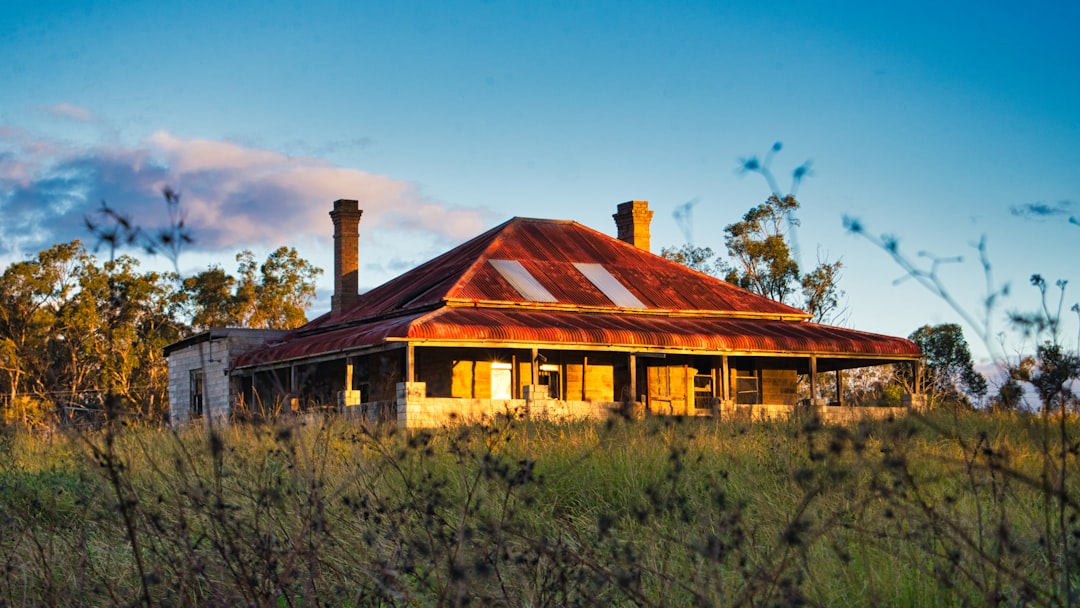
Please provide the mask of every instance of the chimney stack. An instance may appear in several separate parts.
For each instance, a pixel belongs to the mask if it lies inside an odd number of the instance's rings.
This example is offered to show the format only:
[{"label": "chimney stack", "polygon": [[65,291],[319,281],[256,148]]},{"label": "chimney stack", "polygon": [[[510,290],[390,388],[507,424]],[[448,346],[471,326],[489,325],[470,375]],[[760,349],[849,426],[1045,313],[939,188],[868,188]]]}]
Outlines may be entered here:
[{"label": "chimney stack", "polygon": [[650,251],[650,224],[654,212],[648,209],[648,201],[639,201],[635,200],[622,203],[617,206],[617,213],[613,215],[617,228],[617,238],[646,251]]},{"label": "chimney stack", "polygon": [[339,199],[334,202],[334,207],[330,214],[334,228],[334,263],[335,279],[334,292],[331,299],[331,313],[336,315],[350,308],[359,300],[358,287],[358,274],[359,266],[358,243],[359,237],[358,226],[363,212],[359,209],[357,200]]}]

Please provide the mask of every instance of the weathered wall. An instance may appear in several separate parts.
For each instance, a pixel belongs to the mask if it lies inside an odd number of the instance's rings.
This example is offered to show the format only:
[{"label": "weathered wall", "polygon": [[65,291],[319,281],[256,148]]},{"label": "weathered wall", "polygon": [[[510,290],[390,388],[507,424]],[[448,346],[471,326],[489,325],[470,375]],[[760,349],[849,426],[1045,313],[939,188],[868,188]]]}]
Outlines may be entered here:
[{"label": "weathered wall", "polygon": [[687,415],[693,398],[692,391],[692,378],[693,370],[683,363],[682,365],[652,365],[647,368],[646,378],[647,382],[648,407],[651,412],[664,415]]},{"label": "weathered wall", "polygon": [[452,382],[451,397],[469,399],[491,399],[491,361],[454,360],[452,364]]},{"label": "weathered wall", "polygon": [[618,404],[608,402],[560,401],[539,398],[526,400],[522,399],[498,400],[475,398],[449,398],[427,397],[424,383],[401,383],[397,390],[397,405],[396,409],[398,425],[403,428],[429,428],[452,424],[480,421],[502,415],[558,420],[565,419],[605,419]]},{"label": "weathered wall", "polygon": [[771,369],[762,369],[760,377],[762,403],[769,404],[780,404],[790,406],[796,405],[797,399],[797,374],[795,370]]},{"label": "weathered wall", "polygon": [[229,380],[225,373],[227,357],[227,350],[223,339],[199,343],[171,353],[168,358],[169,380],[170,419],[173,424],[188,422],[193,418],[191,410],[192,399],[191,372],[195,370],[202,370],[204,386],[203,397],[203,416],[223,416],[228,414],[229,394]]},{"label": "weathered wall", "polygon": [[590,355],[567,356],[564,363],[566,388],[564,396],[565,400],[611,402],[615,400],[614,375],[614,367],[611,356],[607,354],[588,354]]},{"label": "weathered wall", "polygon": [[187,422],[192,419],[190,410],[191,398],[191,370],[203,369],[204,395],[203,416],[227,416],[230,412],[230,407],[236,397],[235,386],[225,373],[231,358],[262,345],[269,338],[281,334],[277,331],[241,330],[215,330],[223,333],[172,351],[168,356],[169,380],[170,419],[173,424]]}]

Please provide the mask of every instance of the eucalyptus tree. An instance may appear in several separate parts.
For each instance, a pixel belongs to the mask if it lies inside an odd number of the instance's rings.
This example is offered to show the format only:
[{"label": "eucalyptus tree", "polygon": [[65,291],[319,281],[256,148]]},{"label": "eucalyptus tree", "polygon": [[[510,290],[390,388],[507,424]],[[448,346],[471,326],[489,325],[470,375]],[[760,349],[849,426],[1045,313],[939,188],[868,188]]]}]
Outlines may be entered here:
[{"label": "eucalyptus tree", "polygon": [[79,241],[55,245],[38,253],[36,257],[9,265],[0,276],[0,373],[0,383],[7,401],[4,419],[16,418],[26,422],[29,417],[38,417],[43,404],[41,398],[49,391],[52,372],[48,354],[53,343],[64,340],[57,313],[60,307],[77,288],[76,269],[84,260],[87,254]]},{"label": "eucalyptus tree", "polygon": [[928,395],[936,401],[947,400],[969,406],[982,400],[988,392],[987,380],[975,370],[971,352],[960,325],[953,323],[934,325],[923,325],[908,337],[919,346],[925,357],[923,385]]},{"label": "eucalyptus tree", "polygon": [[247,249],[237,255],[238,276],[232,276],[219,267],[213,266],[184,280],[182,284],[182,293],[185,310],[193,326],[198,329],[224,326],[275,329],[291,329],[306,323],[306,310],[314,300],[316,293],[316,279],[323,271],[298,255],[293,247],[281,247],[271,253],[262,264],[257,263],[253,253]]},{"label": "eucalyptus tree", "polygon": [[62,412],[71,407],[98,407],[104,394],[114,394],[139,413],[154,417],[164,411],[167,389],[167,369],[161,354],[163,346],[184,336],[187,329],[177,315],[178,300],[172,275],[139,271],[137,259],[123,256],[102,265],[77,241],[52,246],[28,260],[10,265],[0,276],[0,380],[7,407],[2,417],[27,423],[41,419],[51,411]]}]

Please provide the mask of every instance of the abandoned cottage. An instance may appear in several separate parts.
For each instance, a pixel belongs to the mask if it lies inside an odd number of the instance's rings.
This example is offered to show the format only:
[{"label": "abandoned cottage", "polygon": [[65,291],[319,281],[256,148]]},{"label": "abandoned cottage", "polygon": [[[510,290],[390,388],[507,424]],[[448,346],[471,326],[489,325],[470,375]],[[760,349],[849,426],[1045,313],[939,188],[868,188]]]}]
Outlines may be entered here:
[{"label": "abandoned cottage", "polygon": [[[808,314],[649,253],[651,211],[643,200],[617,205],[616,239],[574,222],[523,218],[512,219],[362,295],[358,293],[360,209],[356,200],[337,200],[330,213],[334,228],[335,286],[330,311],[294,331],[276,331],[215,328],[168,346],[170,410],[174,423],[202,417],[329,408],[375,419],[394,420],[404,428],[435,426],[449,421],[520,410],[530,416],[600,417],[624,403],[635,403],[654,414],[707,415],[739,409],[772,414],[793,410],[799,402],[798,377],[808,378],[811,407],[840,404],[840,374],[846,369],[902,362],[918,365],[921,353],[910,340],[812,323]],[[835,372],[835,382],[818,382],[824,372]]]}]

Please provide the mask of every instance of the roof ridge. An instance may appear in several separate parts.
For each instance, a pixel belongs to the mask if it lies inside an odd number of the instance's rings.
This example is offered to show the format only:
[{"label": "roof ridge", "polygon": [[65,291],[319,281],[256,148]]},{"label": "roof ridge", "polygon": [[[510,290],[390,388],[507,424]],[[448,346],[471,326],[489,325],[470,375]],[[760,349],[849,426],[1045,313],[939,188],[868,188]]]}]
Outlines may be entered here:
[{"label": "roof ridge", "polygon": [[[438,309],[457,308],[474,308],[520,310],[575,312],[586,314],[618,314],[622,315],[700,318],[759,319],[791,322],[812,322],[809,314],[799,311],[795,313],[705,309],[642,308],[613,305],[588,305],[571,303],[497,300],[484,300],[453,298],[447,297]],[[822,327],[834,327],[826,325]]]}]

